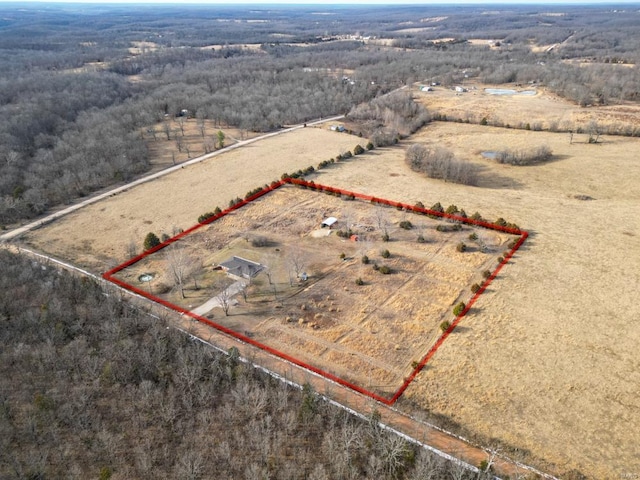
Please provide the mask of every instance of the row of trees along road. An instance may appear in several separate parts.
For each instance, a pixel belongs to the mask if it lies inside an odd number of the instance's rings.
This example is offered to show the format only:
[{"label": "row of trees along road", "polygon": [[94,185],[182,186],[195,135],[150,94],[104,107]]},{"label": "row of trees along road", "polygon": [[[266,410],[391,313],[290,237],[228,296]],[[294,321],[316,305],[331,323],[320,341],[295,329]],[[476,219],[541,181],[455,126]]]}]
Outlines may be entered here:
[{"label": "row of trees along road", "polygon": [[308,385],[300,392],[239,361],[236,350],[225,356],[167,326],[166,321],[154,319],[113,295],[105,296],[100,286],[85,278],[79,278],[2,250],[0,254],[0,385],[0,478],[139,478],[182,479],[228,478],[249,479],[414,479],[443,478],[466,479],[488,478],[465,470],[380,429],[375,412],[365,422],[319,399]]},{"label": "row of trees along road", "polygon": [[[559,16],[519,8],[487,17],[474,7],[458,10],[445,7],[379,8],[331,11],[329,16],[309,15],[310,10],[252,11],[229,7],[214,9],[176,8],[90,9],[81,13],[54,8],[46,11],[28,8],[19,10],[9,5],[0,9],[0,227],[44,213],[47,209],[141,174],[151,166],[143,132],[186,109],[197,118],[213,120],[219,127],[232,126],[260,132],[333,114],[346,113],[358,105],[411,82],[439,79],[445,87],[473,78],[492,83],[541,81],[555,92],[583,105],[637,100],[640,95],[640,70],[618,65],[637,63],[640,40],[637,18],[598,7],[564,8]],[[440,14],[442,20],[425,30],[408,31],[398,27],[408,21]],[[499,39],[500,48],[471,46],[464,38]],[[556,48],[534,52],[530,44],[543,45],[547,42],[562,44]],[[392,39],[392,46],[364,42],[364,37]],[[338,35],[353,35],[355,29],[363,36],[335,42]],[[588,68],[580,63],[587,56]]]}]

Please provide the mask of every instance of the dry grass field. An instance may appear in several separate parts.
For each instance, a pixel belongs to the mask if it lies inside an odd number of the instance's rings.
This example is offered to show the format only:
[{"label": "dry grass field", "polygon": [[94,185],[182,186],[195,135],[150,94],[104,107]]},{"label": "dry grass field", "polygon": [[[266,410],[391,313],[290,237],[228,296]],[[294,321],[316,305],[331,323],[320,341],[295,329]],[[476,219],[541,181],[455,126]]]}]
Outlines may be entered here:
[{"label": "dry grass field", "polygon": [[[401,200],[452,203],[490,218],[503,216],[531,232],[531,236],[496,282],[497,289],[482,296],[475,311],[460,323],[464,328],[446,342],[401,400],[447,416],[488,439],[495,438],[558,466],[559,473],[578,468],[591,478],[617,478],[621,475],[640,471],[639,449],[640,441],[640,367],[637,293],[640,289],[640,165],[634,153],[640,148],[640,140],[606,136],[601,144],[569,143],[568,135],[509,130],[438,122],[425,128],[411,141],[447,144],[457,155],[483,165],[482,186],[471,188],[418,177],[405,166],[401,149],[375,153],[375,157],[353,163],[319,175],[319,181],[383,196],[401,192]],[[549,144],[557,160],[529,168],[498,165],[479,156],[480,150]],[[576,199],[583,194],[595,200]]]},{"label": "dry grass field", "polygon": [[[586,127],[592,120],[603,126],[622,129],[626,125],[633,125],[640,128],[640,106],[636,104],[615,105],[580,108],[549,92],[543,87],[525,85],[517,86],[501,86],[480,84],[473,81],[469,81],[462,85],[470,91],[459,94],[445,86],[435,86],[433,91],[428,92],[414,91],[416,98],[424,104],[430,112],[446,114],[449,119],[469,120],[478,124],[484,117],[492,126],[499,122],[506,126],[523,126],[529,123],[532,129],[536,123],[543,129],[548,129],[550,125],[555,124],[557,128],[564,131],[575,130],[581,126]],[[486,92],[485,88],[500,88],[513,89],[519,92],[535,89],[537,95],[493,95]],[[612,70],[617,67],[612,64]]]},{"label": "dry grass field", "polygon": [[[251,281],[236,279],[248,285],[245,295],[235,294],[227,316],[220,307],[202,311],[217,323],[384,397],[392,396],[439,336],[441,322],[454,319],[451,310],[456,302],[471,297],[470,286],[475,282],[482,284],[482,271],[495,269],[496,259],[516,236],[466,225],[459,231],[444,232],[436,230],[438,226],[453,226],[450,222],[357,200],[349,200],[289,185],[280,188],[204,227],[175,244],[148,257],[118,273],[116,277],[142,290],[150,289],[152,293],[185,309],[194,310],[211,298],[219,297],[232,281],[217,266],[235,256],[266,266]],[[184,270],[185,299],[174,286],[170,267],[172,250],[181,250],[181,265],[194,265]],[[339,220],[331,230],[319,225],[331,214]],[[337,235],[348,230],[359,237],[357,241]],[[153,274],[153,282],[141,280],[141,272]],[[391,268],[390,275],[374,270],[374,266]],[[463,253],[456,250],[460,241],[469,246]],[[400,228],[400,222],[411,222],[411,228]],[[385,233],[391,237],[386,243],[382,238]],[[298,278],[303,272],[307,278],[303,282]],[[474,232],[478,241],[467,238]],[[366,264],[361,261],[364,255],[370,260]]]},{"label": "dry grass field", "polygon": [[95,272],[103,272],[129,258],[129,243],[135,244],[139,253],[146,233],[153,231],[159,236],[164,233],[169,235],[180,229],[185,229],[196,223],[198,216],[219,206],[225,209],[231,199],[244,196],[247,191],[280,178],[282,173],[295,171],[331,158],[362,143],[363,139],[343,133],[332,132],[327,128],[309,127],[298,131],[293,135],[282,135],[273,137],[197,164],[151,183],[144,184],[81,210],[26,236],[25,241],[55,256],[68,259]]},{"label": "dry grass field", "polygon": [[141,132],[145,139],[153,172],[175,165],[204,154],[214,151],[219,145],[217,137],[218,132],[222,131],[224,135],[224,145],[229,146],[243,140],[255,137],[259,134],[225,126],[219,126],[209,119],[201,121],[194,118],[178,117],[169,119],[151,126]]},{"label": "dry grass field", "polygon": [[[591,478],[617,478],[640,473],[640,396],[640,367],[637,293],[640,289],[640,165],[636,152],[640,151],[640,138],[602,136],[600,144],[587,144],[586,136],[576,135],[570,144],[568,134],[505,129],[452,123],[432,123],[395,148],[378,149],[325,169],[309,178],[317,182],[405,202],[455,204],[469,212],[479,211],[487,219],[503,217],[530,231],[531,236],[485,294],[400,400],[399,408],[417,410],[422,408],[450,417],[468,431],[512,446],[554,472],[564,473],[577,468]],[[147,231],[167,232],[193,224],[198,215],[278,176],[282,173],[318,163],[358,144],[362,139],[325,130],[308,128],[247,147],[141,186],[80,211],[28,235],[25,241],[37,248],[101,272],[125,258],[127,242],[141,242]],[[637,108],[630,106],[581,109],[542,93],[533,97],[491,97],[472,93],[440,100],[439,111],[447,112],[470,110],[476,115],[499,114],[504,122],[562,120],[629,110],[628,122],[637,122]],[[423,178],[404,164],[404,150],[413,142],[446,144],[456,155],[479,164],[483,168],[479,187],[469,187]],[[552,161],[528,168],[499,165],[482,157],[479,152],[509,147],[528,147],[547,144],[555,154]],[[438,91],[423,94],[428,108],[435,110]]]}]

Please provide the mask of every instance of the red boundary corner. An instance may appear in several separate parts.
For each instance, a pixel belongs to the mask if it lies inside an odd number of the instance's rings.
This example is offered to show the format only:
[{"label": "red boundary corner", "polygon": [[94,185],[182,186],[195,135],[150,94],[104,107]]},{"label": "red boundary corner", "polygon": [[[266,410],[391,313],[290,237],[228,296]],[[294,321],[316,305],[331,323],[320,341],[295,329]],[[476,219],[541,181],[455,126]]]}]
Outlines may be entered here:
[{"label": "red boundary corner", "polygon": [[[461,217],[384,199],[292,178],[285,178],[266,187],[260,191],[201,223],[199,223],[158,245],[104,273],[103,278],[119,286],[214,328],[243,342],[254,346],[283,359],[387,405],[393,405],[404,392],[475,303],[480,295],[486,290],[504,266],[522,245],[528,236],[528,232]],[[285,184],[291,184],[313,189],[318,191],[338,194],[352,197],[371,202],[454,220],[465,223],[521,236],[514,246],[504,255],[503,260],[485,281],[480,288],[467,303],[465,309],[457,316],[448,329],[444,331],[420,362],[391,398],[385,398],[323,370],[308,364],[298,359],[259,342],[199,315],[193,313],[114,277],[115,274],[188,235],[195,231],[248,204]]]}]

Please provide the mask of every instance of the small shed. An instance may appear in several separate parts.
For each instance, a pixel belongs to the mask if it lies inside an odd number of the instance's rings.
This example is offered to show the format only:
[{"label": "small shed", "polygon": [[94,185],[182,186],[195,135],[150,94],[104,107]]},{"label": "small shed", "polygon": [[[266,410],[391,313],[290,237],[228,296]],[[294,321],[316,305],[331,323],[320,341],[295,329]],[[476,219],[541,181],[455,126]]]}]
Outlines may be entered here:
[{"label": "small shed", "polygon": [[321,223],[321,227],[324,228],[330,228],[337,222],[337,218],[333,217],[328,217]]}]

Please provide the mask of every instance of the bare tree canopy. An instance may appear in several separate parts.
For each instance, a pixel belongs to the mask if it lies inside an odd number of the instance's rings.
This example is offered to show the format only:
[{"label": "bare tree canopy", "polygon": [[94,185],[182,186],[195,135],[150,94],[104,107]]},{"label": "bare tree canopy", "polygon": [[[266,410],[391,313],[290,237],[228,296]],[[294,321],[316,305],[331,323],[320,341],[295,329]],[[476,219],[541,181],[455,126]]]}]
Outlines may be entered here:
[{"label": "bare tree canopy", "polygon": [[197,269],[199,265],[197,260],[189,254],[187,248],[183,245],[177,243],[165,248],[165,262],[167,271],[172,279],[175,287],[179,290],[182,298],[185,298],[185,284],[187,280]]}]

